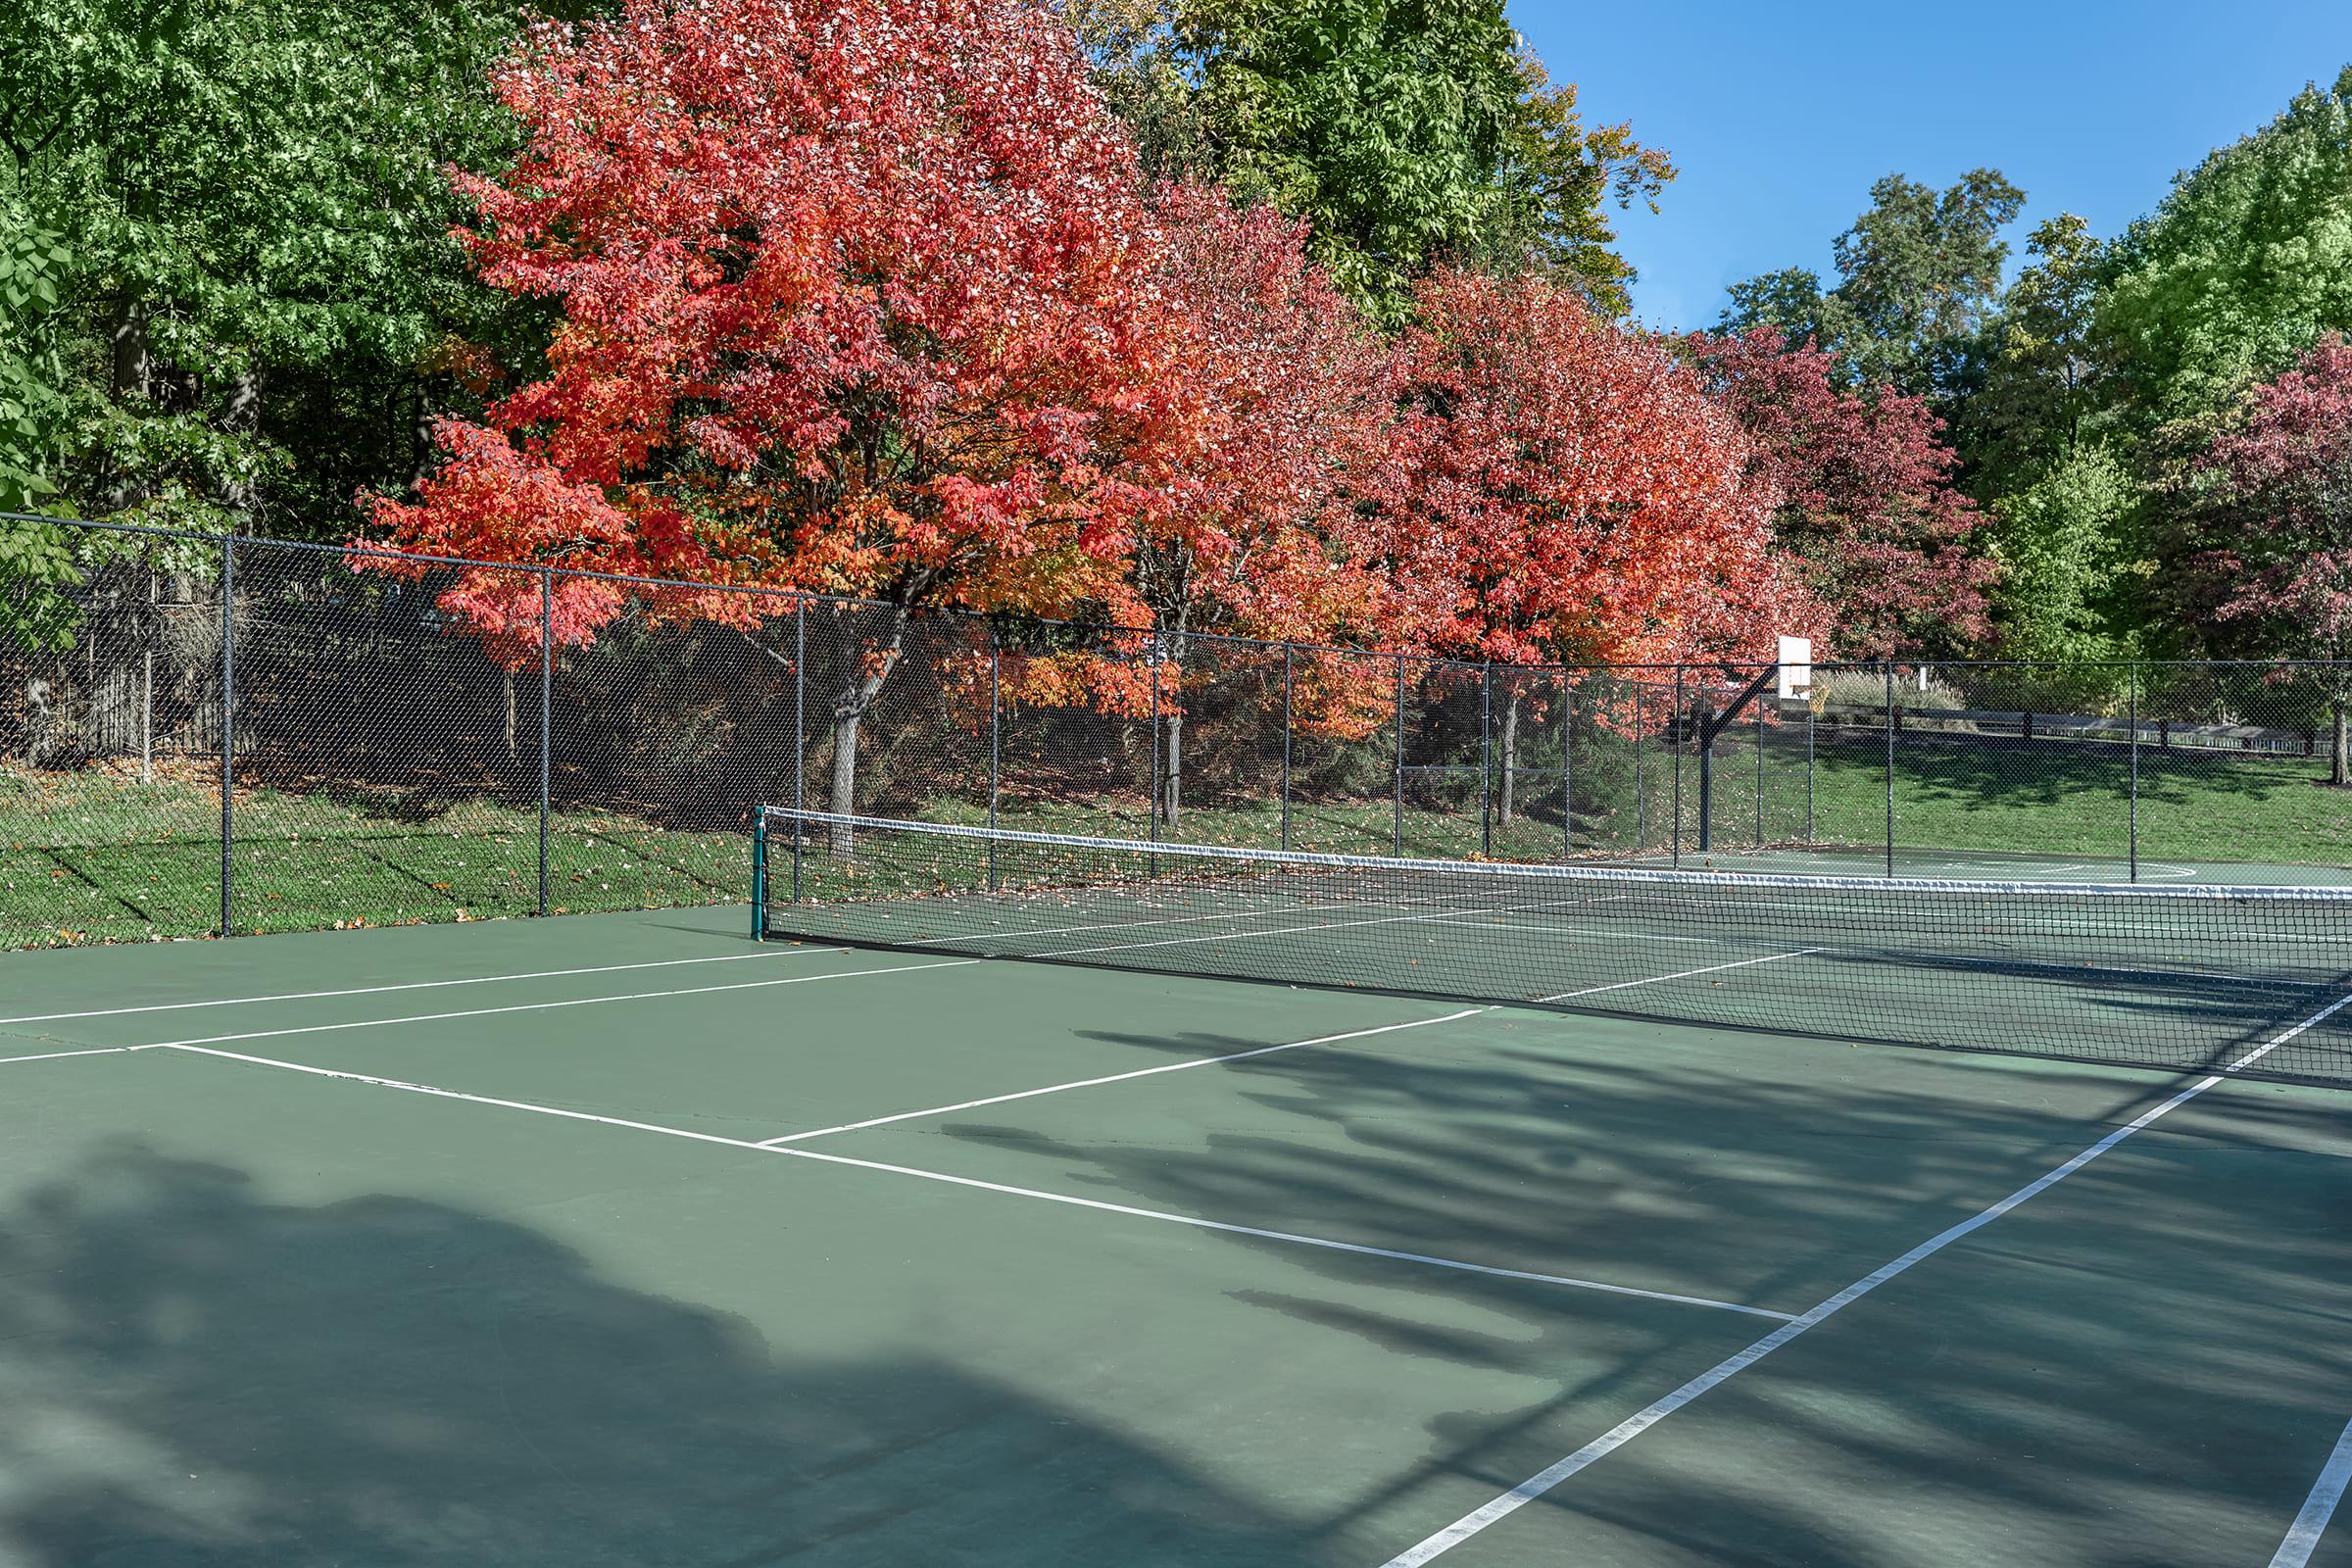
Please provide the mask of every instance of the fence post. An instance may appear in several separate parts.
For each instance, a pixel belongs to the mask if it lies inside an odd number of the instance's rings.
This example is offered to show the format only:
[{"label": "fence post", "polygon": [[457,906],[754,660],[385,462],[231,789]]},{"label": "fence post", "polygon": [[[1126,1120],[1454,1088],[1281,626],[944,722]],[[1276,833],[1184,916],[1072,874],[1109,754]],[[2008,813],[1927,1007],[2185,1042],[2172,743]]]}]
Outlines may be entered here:
[{"label": "fence post", "polygon": [[1293,753],[1293,710],[1294,645],[1287,641],[1283,645],[1283,728],[1280,806],[1280,849],[1288,851],[1291,845],[1291,807]]},{"label": "fence post", "polygon": [[1573,803],[1574,725],[1576,685],[1564,668],[1561,673],[1562,728],[1562,758],[1563,859],[1573,858],[1574,851]]},{"label": "fence post", "polygon": [[1646,681],[1638,677],[1636,685],[1637,708],[1633,751],[1637,814],[1635,854],[1639,857],[1646,854],[1646,816],[1645,762],[1642,752],[1642,733],[1645,723]]},{"label": "fence post", "polygon": [[1492,709],[1492,679],[1493,663],[1491,660],[1482,662],[1480,778],[1481,856],[1492,858],[1492,798],[1493,794]]},{"label": "fence post", "polygon": [[223,535],[220,612],[220,768],[221,848],[219,924],[221,938],[232,936],[233,906],[233,767],[235,697],[234,662],[234,530]]},{"label": "fence post", "polygon": [[999,824],[1001,762],[1001,645],[996,626],[990,625],[990,716],[987,818],[990,834],[987,851],[987,884],[990,891],[997,891],[999,883],[997,831]]},{"label": "fence post", "polygon": [[553,568],[541,567],[541,621],[539,774],[538,785],[538,914],[544,918],[549,912],[551,784],[553,624]]},{"label": "fence post", "polygon": [[1755,699],[1755,836],[1756,848],[1760,850],[1764,847],[1765,735],[1765,699],[1760,696]]},{"label": "fence post", "polygon": [[[1159,644],[1158,633],[1154,629],[1147,645],[1146,670],[1150,686],[1150,725],[1151,733],[1149,839],[1153,843],[1159,842],[1161,772],[1161,710],[1158,667]],[[1156,875],[1156,859],[1151,863],[1151,874]]]},{"label": "fence post", "polygon": [[1396,670],[1394,722],[1395,738],[1393,853],[1396,858],[1402,858],[1403,842],[1405,728],[1405,662],[1402,653],[1396,656]]},{"label": "fence post", "polygon": [[2139,665],[2135,660],[2129,667],[2129,719],[2131,731],[2131,752],[2129,808],[2129,881],[2137,882],[2137,815],[2140,743],[2138,721]]},{"label": "fence post", "polygon": [[1684,668],[1679,662],[1675,667],[1673,709],[1668,728],[1670,751],[1673,758],[1672,833],[1671,864],[1679,869],[1682,842],[1682,747],[1678,732],[1682,729],[1684,721]]},{"label": "fence post", "polygon": [[793,901],[798,904],[803,898],[803,866],[802,840],[804,835],[805,786],[806,629],[807,599],[802,597],[795,600],[792,796],[794,812],[791,830]]},{"label": "fence post", "polygon": [[1892,662],[1882,662],[1885,697],[1885,787],[1886,808],[1885,873],[1888,878],[1894,875],[1894,822],[1895,710],[1892,695]]},{"label": "fence post", "polygon": [[1698,803],[1697,849],[1702,854],[1712,851],[1713,760],[1712,751],[1713,731],[1711,704],[1706,704],[1698,714],[1697,735],[1698,739],[1697,761]]},{"label": "fence post", "polygon": [[1815,814],[1815,720],[1809,692],[1806,699],[1805,728],[1806,752],[1805,779],[1806,787],[1805,841],[1809,847],[1816,842]]}]

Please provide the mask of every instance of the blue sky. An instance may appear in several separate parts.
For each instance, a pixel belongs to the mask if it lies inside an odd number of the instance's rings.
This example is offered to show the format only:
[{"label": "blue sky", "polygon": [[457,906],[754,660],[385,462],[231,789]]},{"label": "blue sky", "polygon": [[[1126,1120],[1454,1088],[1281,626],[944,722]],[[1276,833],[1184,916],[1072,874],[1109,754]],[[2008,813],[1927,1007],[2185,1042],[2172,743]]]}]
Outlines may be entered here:
[{"label": "blue sky", "polygon": [[2159,203],[2175,173],[2274,118],[2308,80],[2330,81],[2352,59],[2352,3],[2342,0],[2156,0],[2143,4],[1989,0],[1971,6],[1682,0],[1606,7],[1556,0],[1510,0],[1508,13],[1554,74],[1577,84],[1589,124],[1630,121],[1638,140],[1670,151],[1682,171],[1658,215],[1614,214],[1625,254],[1641,270],[1635,309],[1646,323],[1673,328],[1712,325],[1728,283],[1784,266],[1809,266],[1832,282],[1831,242],[1863,210],[1871,182],[1893,171],[1940,188],[1978,166],[1997,168],[2028,194],[2026,214],[2012,231],[2012,270],[2032,223],[2065,210],[2109,237]]}]

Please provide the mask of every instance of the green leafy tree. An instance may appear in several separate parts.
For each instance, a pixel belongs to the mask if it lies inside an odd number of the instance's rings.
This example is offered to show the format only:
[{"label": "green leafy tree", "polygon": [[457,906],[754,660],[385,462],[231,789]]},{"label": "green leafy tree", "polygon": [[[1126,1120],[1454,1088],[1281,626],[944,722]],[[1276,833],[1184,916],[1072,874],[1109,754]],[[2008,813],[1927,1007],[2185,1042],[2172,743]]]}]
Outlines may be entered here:
[{"label": "green leafy tree", "polygon": [[2138,653],[2133,629],[2144,610],[2140,600],[2151,569],[2132,550],[2133,522],[2140,496],[2138,481],[2129,466],[2107,447],[2085,444],[2020,488],[1997,497],[1992,504],[1992,553],[2001,567],[1994,607],[1997,646],[2004,656],[2060,662],[2113,659]]},{"label": "green leafy tree", "polygon": [[2063,214],[2036,226],[2027,244],[2032,261],[2007,292],[1999,316],[1986,327],[1984,383],[1967,402],[1955,426],[1956,439],[1980,486],[1995,494],[2032,482],[2099,439],[2113,387],[2109,365],[2094,337],[2095,313],[2107,273],[2107,250],[2079,216]]},{"label": "green leafy tree", "polygon": [[1175,13],[1173,36],[1204,120],[1208,168],[1246,202],[1264,202],[1312,221],[1317,258],[1348,291],[1393,324],[1409,313],[1411,281],[1442,260],[1466,261],[1503,271],[1543,270],[1608,312],[1623,312],[1631,270],[1614,252],[1604,207],[1653,200],[1675,172],[1663,155],[1639,146],[1626,125],[1586,127],[1571,85],[1553,86],[1506,21],[1499,0],[1189,0]]},{"label": "green leafy tree", "polygon": [[[0,208],[0,513],[28,513],[50,501],[57,488],[49,477],[62,447],[69,410],[63,391],[64,368],[56,330],[59,303],[57,280],[71,260],[57,233],[33,225],[24,214]],[[74,616],[67,592],[82,581],[61,530],[38,521],[0,519],[0,648],[54,649],[72,645]]]},{"label": "green leafy tree", "polygon": [[2286,368],[2329,330],[2352,328],[2352,68],[2327,88],[2307,86],[2270,125],[2211,155],[2180,178],[2157,211],[2118,241],[2115,279],[2099,299],[2096,325],[2117,358],[2134,422],[2143,427],[2214,414],[2228,407],[2248,386]]},{"label": "green leafy tree", "polygon": [[[1732,284],[1727,291],[1731,301],[1719,318],[1717,336],[1742,336],[1761,328],[1776,331],[1790,352],[1817,349],[1833,353],[1855,329],[1850,311],[1832,293],[1824,293],[1819,275],[1808,269],[1785,269]],[[1838,379],[1849,385],[1855,378],[1851,367],[1841,368]]]},{"label": "green leafy tree", "polygon": [[27,215],[0,208],[0,512],[29,513],[58,489],[50,476],[65,438],[69,408],[64,394],[65,370],[58,330],[59,299],[58,280],[72,259],[59,234],[33,224]]},{"label": "green leafy tree", "polygon": [[1873,184],[1870,207],[1833,245],[1840,282],[1825,293],[1816,275],[1800,270],[1776,271],[1736,287],[1717,330],[1737,335],[1758,325],[1776,326],[1800,346],[1817,346],[1838,355],[1861,385],[1891,385],[1901,393],[1948,401],[1963,388],[1975,340],[1997,301],[2008,248],[1999,233],[2022,210],[2024,194],[1996,171],[1979,169],[1942,191],[1892,173]]},{"label": "green leafy tree", "polygon": [[338,533],[348,527],[350,495],[364,483],[408,478],[426,451],[416,428],[434,401],[460,392],[451,340],[494,335],[498,305],[466,278],[448,228],[460,213],[441,167],[498,160],[512,136],[484,77],[518,22],[510,0],[27,0],[0,11],[0,194],[42,214],[73,258],[61,286],[71,401],[70,458],[54,480],[79,510],[191,523]]},{"label": "green leafy tree", "polygon": [[1077,37],[1095,69],[1095,83],[1111,109],[1127,125],[1146,173],[1173,179],[1206,172],[1209,162],[1208,129],[1201,101],[1181,54],[1176,31],[1177,0],[1053,0],[1052,10]]}]

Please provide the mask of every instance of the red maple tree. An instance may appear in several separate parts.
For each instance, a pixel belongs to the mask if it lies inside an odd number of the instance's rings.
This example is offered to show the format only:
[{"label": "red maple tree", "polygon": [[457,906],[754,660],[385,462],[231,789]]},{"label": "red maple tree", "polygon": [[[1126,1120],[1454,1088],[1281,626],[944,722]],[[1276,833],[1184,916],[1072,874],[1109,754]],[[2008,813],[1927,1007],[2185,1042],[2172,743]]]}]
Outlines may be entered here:
[{"label": "red maple tree", "polygon": [[[377,531],[412,550],[863,596],[881,602],[832,701],[834,807],[849,808],[858,726],[900,655],[909,613],[930,603],[1048,613],[1116,593],[1138,527],[1170,503],[1167,468],[1197,402],[1166,385],[1172,333],[1152,218],[1124,133],[1098,98],[1074,39],[1027,0],[863,1],[813,7],[783,0],[632,0],[615,21],[534,27],[497,81],[526,139],[513,170],[495,177],[455,175],[482,218],[463,238],[486,281],[557,305],[545,374],[497,403],[483,426],[445,420],[437,432],[449,460],[413,502],[368,501]],[[443,603],[512,662],[537,647],[536,583],[478,573],[450,590]],[[556,635],[583,643],[624,603],[621,586],[566,578]],[[703,594],[662,600],[660,612],[726,618],[753,614],[749,598]]]},{"label": "red maple tree", "polygon": [[[2213,488],[2207,509],[2214,532],[2230,540],[2190,564],[2192,577],[2214,586],[2212,609],[2215,619],[2253,639],[2262,655],[2338,662],[2352,660],[2352,343],[2332,334],[2310,349],[2294,368],[2251,390],[2243,401],[2238,423],[2213,443],[2198,465]],[[2352,783],[2347,712],[2352,709],[2352,681],[2338,664],[2313,669],[2333,711],[2330,782]]]},{"label": "red maple tree", "polygon": [[[1378,514],[1390,575],[1390,636],[1396,644],[1503,664],[1669,662],[1696,657],[1768,657],[1774,632],[1809,630],[1811,608],[1784,577],[1768,526],[1774,493],[1755,476],[1750,445],[1729,414],[1706,395],[1696,376],[1657,344],[1597,319],[1578,297],[1537,278],[1511,280],[1446,270],[1420,288],[1418,324],[1399,342],[1396,373],[1404,411]],[[1523,683],[1501,676],[1501,777],[1513,775]]]},{"label": "red maple tree", "polygon": [[1922,399],[1882,388],[1868,394],[1843,390],[1835,381],[1836,357],[1812,345],[1791,349],[1778,328],[1758,327],[1738,335],[1693,334],[1685,341],[1691,361],[1751,440],[1750,472],[1758,484],[1780,492],[1774,535],[1805,587],[1829,611],[1826,655],[1875,659],[1918,651],[1958,651],[1979,642],[1987,630],[1985,591],[1996,573],[1992,562],[1970,551],[1981,514],[1950,481],[1956,456],[1940,439],[1941,423]]},{"label": "red maple tree", "polygon": [[[1108,605],[1115,623],[1152,628],[1148,657],[1103,667],[1127,712],[1152,708],[1161,715],[1162,811],[1171,822],[1180,810],[1188,694],[1233,667],[1271,657],[1196,641],[1200,631],[1321,644],[1359,640],[1371,634],[1381,583],[1370,560],[1350,548],[1353,498],[1382,457],[1392,407],[1383,341],[1320,267],[1307,258],[1308,226],[1267,208],[1238,209],[1221,189],[1189,182],[1163,185],[1156,196],[1164,289],[1178,319],[1167,379],[1172,394],[1191,400],[1186,442],[1165,475],[1169,505],[1136,512],[1127,572]],[[1342,662],[1307,682],[1313,701],[1293,706],[1293,718],[1347,734],[1363,727],[1363,694],[1339,674],[1357,662]]]}]

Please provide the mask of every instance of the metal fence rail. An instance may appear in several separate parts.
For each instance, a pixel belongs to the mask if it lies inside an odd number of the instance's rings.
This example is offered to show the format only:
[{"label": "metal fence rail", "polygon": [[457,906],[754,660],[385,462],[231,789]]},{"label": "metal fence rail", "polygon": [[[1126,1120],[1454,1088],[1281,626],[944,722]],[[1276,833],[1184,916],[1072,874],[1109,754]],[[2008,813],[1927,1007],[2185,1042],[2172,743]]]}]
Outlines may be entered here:
[{"label": "metal fence rail", "polygon": [[[74,586],[0,582],[0,947],[653,907],[748,899],[754,803],[1183,843],[1533,861],[1591,857],[1689,864],[1754,856],[1915,874],[1997,857],[2070,877],[2352,881],[2352,790],[2331,791],[2352,666],[2321,662],[1821,664],[1802,699],[1781,700],[1768,665],[1505,666],[1373,651],[1001,617],[562,569],[47,519],[5,520],[65,530],[82,566]],[[565,606],[592,597],[609,612],[592,642],[559,643]],[[459,623],[452,597],[496,609],[489,637]]]}]

